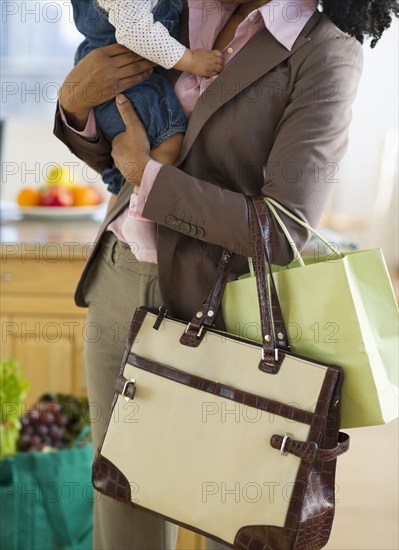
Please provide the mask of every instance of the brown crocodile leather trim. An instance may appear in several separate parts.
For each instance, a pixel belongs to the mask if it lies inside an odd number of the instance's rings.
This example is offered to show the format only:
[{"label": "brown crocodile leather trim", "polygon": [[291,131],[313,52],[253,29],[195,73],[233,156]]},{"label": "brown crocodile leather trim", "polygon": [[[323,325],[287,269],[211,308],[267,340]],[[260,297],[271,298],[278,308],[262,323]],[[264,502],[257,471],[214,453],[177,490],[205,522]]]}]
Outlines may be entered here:
[{"label": "brown crocodile leather trim", "polygon": [[[142,307],[138,307],[135,312],[130,326],[129,331],[126,342],[126,347],[129,351],[132,346],[140,329],[145,318],[148,310]],[[121,363],[124,365],[124,362]]]},{"label": "brown crocodile leather trim", "polygon": [[256,526],[246,526],[240,529],[240,530],[237,534],[234,546],[235,550],[293,550],[296,536],[296,531],[274,526]]},{"label": "brown crocodile leather trim", "polygon": [[[313,465],[309,464],[304,461],[301,461],[296,480],[293,489],[286,520],[285,527],[297,530],[303,513],[303,507],[307,505],[304,501],[308,483],[309,475]],[[308,441],[313,441],[321,446],[321,439],[331,397],[336,381],[338,374],[334,369],[326,372],[325,378],[315,410],[314,419],[309,432]],[[309,509],[308,513],[313,516],[313,510]],[[318,492],[318,487],[314,486],[314,491]]]},{"label": "brown crocodile leather trim", "polygon": [[[144,358],[134,354],[130,353],[128,357],[128,363],[138,368],[181,384],[189,386],[194,389],[215,395],[276,415],[305,424],[311,425],[313,421],[313,413],[309,411],[300,409],[255,395],[241,390],[184,372],[179,370]],[[117,386],[121,391],[127,381],[125,377],[120,377]]]},{"label": "brown crocodile leather trim", "polygon": [[97,452],[94,460],[92,472],[92,481],[95,488],[100,492],[120,501],[127,502],[131,502],[131,488],[128,480],[113,463],[99,453]]},{"label": "brown crocodile leather trim", "polygon": [[161,324],[167,313],[167,308],[163,305],[159,307],[159,309],[157,317],[153,325],[153,329],[158,330]]},{"label": "brown crocodile leather trim", "polygon": [[[297,528],[297,538],[295,544],[295,550],[306,550],[316,548],[322,548],[328,541],[334,515],[335,499],[334,493],[336,460],[326,462],[318,460],[311,464],[301,461],[292,495],[286,522],[286,527]],[[331,412],[338,409],[339,401],[339,393],[342,381],[342,371],[332,367],[327,372],[315,411],[314,421],[310,430],[308,440],[314,441],[322,448],[332,448],[337,445],[339,429],[339,415]]]},{"label": "brown crocodile leather trim", "polygon": [[214,323],[215,317],[220,305],[223,293],[226,285],[233,260],[233,253],[224,249],[218,265],[218,276],[213,288],[212,288],[187,327],[180,339],[181,344],[191,347],[198,347],[204,336],[203,328],[210,328]]},{"label": "brown crocodile leather trim", "polygon": [[[254,269],[255,269],[262,335],[263,357],[259,364],[259,369],[270,374],[277,374],[282,364],[282,354],[275,355],[277,348],[288,348],[288,340],[280,306],[273,278],[267,247],[270,241],[270,220],[268,211],[262,198],[257,200],[255,196],[247,199],[248,204],[251,238],[255,252],[253,257]],[[282,340],[276,341],[276,333],[282,334]],[[261,216],[264,218],[261,223]],[[270,278],[268,279],[267,272]]]},{"label": "brown crocodile leather trim", "polygon": [[283,338],[279,338],[278,347],[283,349],[290,350],[287,333],[280,304],[274,279],[271,265],[272,263],[271,240],[271,223],[269,210],[265,203],[263,195],[258,197],[251,197],[251,201],[256,213],[257,220],[261,230],[262,240],[260,244],[263,248],[266,262],[270,276],[270,290],[273,321],[276,333],[281,333]]},{"label": "brown crocodile leather trim", "polygon": [[339,433],[338,445],[330,449],[321,449],[314,441],[300,441],[289,438],[291,437],[284,438],[283,436],[275,434],[271,438],[271,446],[276,449],[280,450],[284,441],[284,451],[292,454],[307,462],[305,463],[313,464],[315,460],[330,461],[335,459],[349,449],[349,445],[350,439],[348,435],[344,433]]}]

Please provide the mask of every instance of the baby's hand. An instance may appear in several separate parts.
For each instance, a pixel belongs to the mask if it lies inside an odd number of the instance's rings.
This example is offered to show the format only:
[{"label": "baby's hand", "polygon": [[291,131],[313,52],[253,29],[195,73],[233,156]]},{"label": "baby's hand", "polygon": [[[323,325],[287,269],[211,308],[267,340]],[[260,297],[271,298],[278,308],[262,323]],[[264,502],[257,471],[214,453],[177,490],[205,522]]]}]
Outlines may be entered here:
[{"label": "baby's hand", "polygon": [[205,76],[209,77],[214,76],[220,73],[223,67],[223,59],[222,54],[219,50],[214,50],[210,51],[202,49],[198,49],[191,52],[192,59],[191,64],[191,68],[190,72],[200,76]]},{"label": "baby's hand", "polygon": [[176,69],[193,73],[200,76],[206,76],[208,77],[215,76],[220,73],[223,67],[223,60],[222,53],[218,50],[213,50],[211,51],[203,49],[199,49],[192,51],[187,49],[180,60],[175,66]]}]

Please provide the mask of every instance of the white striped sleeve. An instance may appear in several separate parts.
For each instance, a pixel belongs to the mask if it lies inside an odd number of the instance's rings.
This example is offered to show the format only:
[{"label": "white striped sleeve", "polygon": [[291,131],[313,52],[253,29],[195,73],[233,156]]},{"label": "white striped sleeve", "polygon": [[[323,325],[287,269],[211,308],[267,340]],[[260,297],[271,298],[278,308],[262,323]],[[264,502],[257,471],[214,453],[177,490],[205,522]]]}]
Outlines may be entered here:
[{"label": "white striped sleeve", "polygon": [[157,4],[157,0],[98,0],[99,5],[107,12],[110,23],[115,27],[117,42],[125,46],[134,52],[151,61],[167,69],[172,68],[181,58],[185,52],[186,48],[170,35],[167,29],[159,22],[155,22],[152,11]]}]

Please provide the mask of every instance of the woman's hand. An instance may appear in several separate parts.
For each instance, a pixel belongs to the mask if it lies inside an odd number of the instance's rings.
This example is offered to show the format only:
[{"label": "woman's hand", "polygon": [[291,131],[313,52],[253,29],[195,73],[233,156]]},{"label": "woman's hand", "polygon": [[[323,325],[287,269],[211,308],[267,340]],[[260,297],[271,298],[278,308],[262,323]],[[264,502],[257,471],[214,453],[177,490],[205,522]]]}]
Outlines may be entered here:
[{"label": "woman's hand", "polygon": [[118,95],[116,99],[116,104],[120,114],[126,126],[126,131],[119,134],[112,140],[112,156],[116,166],[128,182],[136,186],[140,185],[143,173],[146,165],[150,159],[150,147],[146,131],[143,125],[139,119],[131,103],[122,95]]},{"label": "woman's hand", "polygon": [[119,93],[147,79],[152,72],[154,64],[134,53],[122,45],[112,43],[112,45],[97,49],[91,52],[78,63],[67,76],[58,93],[59,101],[69,121],[78,130],[84,130],[90,111],[94,107],[114,98]]}]

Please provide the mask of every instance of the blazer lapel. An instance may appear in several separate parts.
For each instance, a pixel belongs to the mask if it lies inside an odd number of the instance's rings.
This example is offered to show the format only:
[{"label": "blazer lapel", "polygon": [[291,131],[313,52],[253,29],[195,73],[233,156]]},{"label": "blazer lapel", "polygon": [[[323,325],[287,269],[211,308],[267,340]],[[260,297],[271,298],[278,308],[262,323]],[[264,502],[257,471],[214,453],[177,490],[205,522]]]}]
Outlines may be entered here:
[{"label": "blazer lapel", "polygon": [[307,23],[297,39],[291,51],[288,50],[276,40],[270,32],[266,29],[257,35],[245,46],[199,98],[191,117],[188,127],[176,165],[179,166],[183,162],[201,130],[209,118],[222,106],[279,64],[289,57],[310,40],[306,35],[319,19],[321,13],[316,11]]}]

